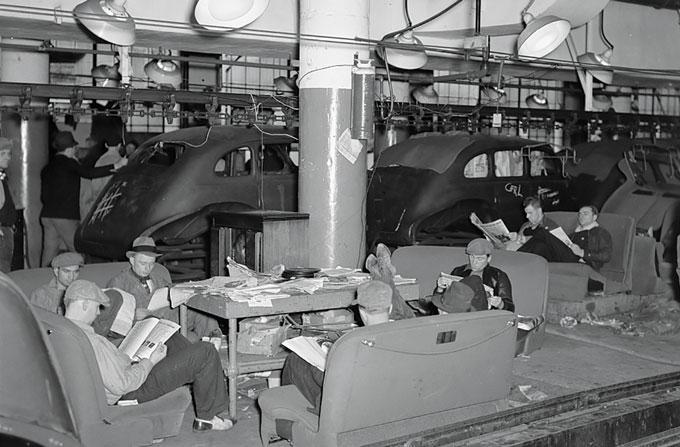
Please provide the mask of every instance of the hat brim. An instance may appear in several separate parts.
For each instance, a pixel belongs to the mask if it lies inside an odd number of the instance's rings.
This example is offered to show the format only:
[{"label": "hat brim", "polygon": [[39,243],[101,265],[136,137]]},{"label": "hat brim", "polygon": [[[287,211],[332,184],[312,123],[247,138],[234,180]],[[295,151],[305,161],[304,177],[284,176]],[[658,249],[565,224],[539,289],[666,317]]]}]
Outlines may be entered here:
[{"label": "hat brim", "polygon": [[136,254],[143,254],[148,256],[157,258],[163,255],[162,253],[153,252],[144,250],[145,251],[135,251],[131,250],[126,252],[126,256],[127,258],[131,258]]},{"label": "hat brim", "polygon": [[207,29],[217,31],[225,31],[224,28],[240,28],[254,21],[265,11],[269,4],[270,0],[254,0],[252,7],[243,16],[228,20],[219,20],[212,15],[209,9],[209,0],[200,0],[195,8],[194,15],[198,24]]},{"label": "hat brim", "polygon": [[448,313],[460,313],[467,312],[470,308],[462,303],[456,301],[455,304],[459,305],[451,305],[454,303],[445,302],[443,300],[444,295],[434,295],[432,298],[432,304],[436,306],[437,308],[442,310]]}]

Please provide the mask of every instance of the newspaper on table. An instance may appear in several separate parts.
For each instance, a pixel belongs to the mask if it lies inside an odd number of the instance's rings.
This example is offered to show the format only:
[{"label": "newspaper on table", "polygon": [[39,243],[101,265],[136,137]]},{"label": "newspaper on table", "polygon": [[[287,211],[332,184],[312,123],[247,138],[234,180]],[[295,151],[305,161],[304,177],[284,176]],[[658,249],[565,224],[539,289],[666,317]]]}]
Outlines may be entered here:
[{"label": "newspaper on table", "polygon": [[551,235],[552,234],[558,239],[568,246],[571,246],[573,243],[562,227],[558,227],[550,231]]},{"label": "newspaper on table", "polygon": [[485,236],[493,243],[494,247],[500,249],[505,247],[505,243],[511,241],[510,232],[501,218],[488,223],[483,223],[479,217],[473,212],[470,216],[470,220],[476,227],[480,229]]}]

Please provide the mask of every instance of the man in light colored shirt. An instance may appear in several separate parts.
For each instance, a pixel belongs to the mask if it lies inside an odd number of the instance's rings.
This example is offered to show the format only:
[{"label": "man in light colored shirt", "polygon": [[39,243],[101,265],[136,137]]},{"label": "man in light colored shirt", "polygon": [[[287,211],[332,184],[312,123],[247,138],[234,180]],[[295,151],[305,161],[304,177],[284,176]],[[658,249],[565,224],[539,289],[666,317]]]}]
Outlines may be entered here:
[{"label": "man in light colored shirt", "polygon": [[33,304],[57,314],[63,315],[64,311],[63,302],[64,292],[71,283],[78,278],[81,268],[84,264],[83,258],[80,254],[72,252],[67,252],[57,255],[51,262],[51,266],[53,270],[54,276],[49,283],[42,286],[32,292],[29,301]]},{"label": "man in light colored shirt", "polygon": [[165,344],[159,344],[149,358],[135,363],[125,354],[119,351],[110,341],[94,332],[92,325],[103,307],[109,306],[109,298],[96,284],[85,280],[75,280],[66,290],[64,300],[66,311],[65,316],[81,328],[92,345],[104,384],[108,404],[112,405],[122,398],[129,400],[135,399],[140,403],[151,401],[186,384],[191,384],[195,402],[196,418],[193,425],[194,431],[217,430],[227,430],[233,426],[233,421],[227,418],[222,418],[219,414],[228,408],[227,392],[219,355],[212,344],[205,342],[192,344],[177,334],[171,338],[173,346],[169,351]]}]

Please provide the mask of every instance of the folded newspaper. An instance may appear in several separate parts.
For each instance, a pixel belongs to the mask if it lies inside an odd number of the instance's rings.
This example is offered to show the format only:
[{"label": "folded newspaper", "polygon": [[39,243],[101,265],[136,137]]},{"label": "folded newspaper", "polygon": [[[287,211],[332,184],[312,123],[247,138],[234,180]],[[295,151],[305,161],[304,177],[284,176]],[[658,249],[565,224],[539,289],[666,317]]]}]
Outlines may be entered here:
[{"label": "folded newspaper", "polygon": [[485,236],[492,242],[495,248],[501,249],[505,247],[505,243],[511,240],[510,233],[502,219],[498,219],[488,223],[483,223],[479,217],[473,212],[470,216],[470,220],[476,227],[480,229]]},{"label": "folded newspaper", "polygon": [[558,239],[568,246],[571,246],[573,243],[562,227],[558,227],[550,231],[551,235],[552,234]]}]

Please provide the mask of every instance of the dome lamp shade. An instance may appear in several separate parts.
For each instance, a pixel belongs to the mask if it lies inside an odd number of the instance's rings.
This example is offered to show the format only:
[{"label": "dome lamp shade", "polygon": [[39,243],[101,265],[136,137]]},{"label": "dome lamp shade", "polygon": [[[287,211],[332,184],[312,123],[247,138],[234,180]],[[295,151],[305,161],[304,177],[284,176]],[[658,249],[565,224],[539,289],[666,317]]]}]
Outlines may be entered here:
[{"label": "dome lamp shade", "polygon": [[74,9],[75,18],[86,28],[96,36],[103,40],[119,46],[130,46],[134,44],[136,39],[135,32],[135,24],[134,20],[128,13],[125,8],[126,0],[88,0],[77,5]]},{"label": "dome lamp shade", "polygon": [[435,89],[433,85],[428,85],[424,86],[420,86],[413,91],[412,95],[415,101],[422,104],[436,104],[438,101],[438,94]]},{"label": "dome lamp shade", "polygon": [[592,75],[597,80],[605,84],[611,84],[613,80],[614,71],[607,68],[611,66],[610,59],[613,52],[610,48],[599,55],[591,52],[584,53],[577,58],[578,61],[586,71]]},{"label": "dome lamp shade", "polygon": [[418,69],[424,66],[427,62],[428,58],[423,45],[421,41],[413,35],[412,31],[409,30],[387,38],[383,38],[382,42],[389,44],[394,44],[399,46],[390,46],[380,45],[382,53],[379,52],[387,64],[403,69],[410,70]]},{"label": "dome lamp shade", "polygon": [[112,65],[101,64],[103,65],[98,65],[91,70],[91,74],[93,78],[96,82],[97,86],[106,87],[111,87],[118,88],[122,77],[118,69],[118,64]]},{"label": "dome lamp shade", "polygon": [[520,58],[531,59],[536,59],[544,57],[556,49],[567,37],[571,29],[570,21],[551,15],[542,16],[535,19],[531,13],[525,13],[523,19],[526,24],[525,28],[520,34],[517,41],[517,53]]},{"label": "dome lamp shade", "polygon": [[194,15],[197,23],[206,29],[218,31],[225,31],[225,28],[241,28],[251,23],[261,16],[269,5],[270,0],[199,0],[194,9]]},{"label": "dome lamp shade", "polygon": [[545,109],[549,108],[549,104],[547,98],[542,91],[538,93],[532,94],[526,97],[525,102],[528,108],[533,109]]},{"label": "dome lamp shade", "polygon": [[149,79],[161,87],[166,87],[179,88],[182,82],[182,76],[180,68],[172,60],[157,59],[153,59],[145,65],[144,70]]}]

